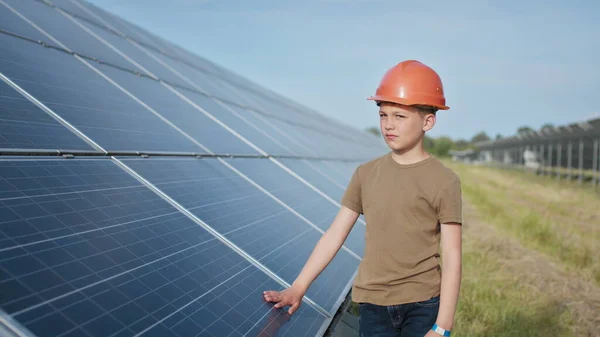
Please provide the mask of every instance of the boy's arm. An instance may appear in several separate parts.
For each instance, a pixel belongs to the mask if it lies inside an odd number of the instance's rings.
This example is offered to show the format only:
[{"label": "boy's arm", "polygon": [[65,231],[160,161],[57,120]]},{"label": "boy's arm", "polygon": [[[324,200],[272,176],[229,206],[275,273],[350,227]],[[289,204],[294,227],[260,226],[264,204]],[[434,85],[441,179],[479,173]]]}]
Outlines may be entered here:
[{"label": "boy's arm", "polygon": [[[454,320],[459,294],[462,276],[462,226],[463,222],[462,207],[462,198],[461,183],[459,177],[455,176],[440,193],[438,200],[436,205],[438,209],[438,218],[441,225],[441,241],[442,273],[441,284],[440,305],[436,322],[438,326],[446,330],[452,330],[454,325]],[[440,335],[433,331],[429,331],[425,337],[439,337]]]},{"label": "boy's arm", "polygon": [[280,292],[270,290],[264,292],[265,301],[276,302],[275,308],[280,308],[288,305],[292,307],[288,311],[291,315],[297,310],[300,305],[302,298],[312,283],[331,261],[343,244],[360,214],[344,206],[343,205],[329,228],[321,237],[301,272],[293,283],[292,287]]},{"label": "boy's arm", "polygon": [[[456,309],[461,282],[462,270],[462,226],[458,223],[449,222],[441,225],[441,234],[442,262],[443,270],[441,284],[440,306],[436,323],[439,326],[447,330],[452,330],[454,323],[454,317]],[[431,330],[429,336],[439,336]]]}]

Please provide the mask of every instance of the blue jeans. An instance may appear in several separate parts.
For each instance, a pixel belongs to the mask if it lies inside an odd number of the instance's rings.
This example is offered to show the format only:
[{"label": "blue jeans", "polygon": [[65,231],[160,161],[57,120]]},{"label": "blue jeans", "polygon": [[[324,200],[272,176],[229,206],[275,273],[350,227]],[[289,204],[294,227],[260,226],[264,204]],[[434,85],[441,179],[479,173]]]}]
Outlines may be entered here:
[{"label": "blue jeans", "polygon": [[429,331],[437,319],[440,300],[440,295],[425,301],[388,306],[381,306],[368,303],[359,303],[360,313],[359,317],[360,327],[360,337],[424,337]]}]

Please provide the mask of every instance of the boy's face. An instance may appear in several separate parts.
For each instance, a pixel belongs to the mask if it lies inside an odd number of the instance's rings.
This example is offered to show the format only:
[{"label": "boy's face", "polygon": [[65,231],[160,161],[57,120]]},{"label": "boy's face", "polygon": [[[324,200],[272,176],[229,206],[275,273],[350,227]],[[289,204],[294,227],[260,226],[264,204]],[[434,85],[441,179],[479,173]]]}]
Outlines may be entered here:
[{"label": "boy's face", "polygon": [[393,103],[381,102],[379,107],[380,125],[380,129],[386,143],[392,150],[401,151],[413,148],[416,145],[423,139],[424,133],[432,128],[435,123],[435,115],[431,113],[424,113],[415,107]]}]

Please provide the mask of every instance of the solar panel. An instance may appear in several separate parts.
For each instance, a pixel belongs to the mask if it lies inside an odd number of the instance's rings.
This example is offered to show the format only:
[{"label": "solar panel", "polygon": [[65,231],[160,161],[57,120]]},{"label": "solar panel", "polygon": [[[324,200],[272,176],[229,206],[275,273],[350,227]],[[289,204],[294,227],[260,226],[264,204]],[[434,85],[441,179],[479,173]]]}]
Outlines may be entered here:
[{"label": "solar panel", "polygon": [[67,150],[93,151],[93,148],[53,118],[6,83],[0,80],[0,149],[22,149]]},{"label": "solar panel", "polygon": [[[188,210],[245,251],[251,256],[291,284],[299,273],[319,238],[321,233],[232,170],[228,168],[216,159],[205,158],[201,160],[194,159],[138,160],[122,160],[125,164]],[[343,250],[334,260],[329,268],[320,275],[306,295],[328,311],[335,310],[333,306],[352,276],[360,261]],[[258,160],[268,162],[266,159],[247,159],[254,161]],[[271,170],[280,170],[277,166]],[[262,234],[254,236],[257,232]]]},{"label": "solar panel", "polygon": [[[232,159],[226,159],[227,162],[247,176],[267,191],[281,200],[317,227],[324,231],[329,227],[336,215],[339,207],[326,198],[321,195],[269,160],[258,160],[243,158],[236,158]],[[345,244],[355,255],[362,256],[364,247],[364,233],[365,229],[363,225],[357,223],[352,230],[347,239]],[[312,182],[317,173],[309,175],[305,172],[304,177]]]},{"label": "solar panel", "polygon": [[[259,269],[109,160],[94,159],[90,160],[16,160],[0,161],[0,205],[1,221],[0,256],[2,295],[0,301],[2,308],[38,336],[129,336],[142,334],[146,336],[241,336],[248,331],[266,323],[269,307],[261,301],[261,289],[282,287]],[[284,336],[305,336],[319,329],[326,318],[308,306],[301,320],[313,330],[294,330]]]},{"label": "solar panel", "polygon": [[2,5],[0,12],[0,30],[11,33],[26,37],[31,39],[38,40],[43,40],[45,39],[44,35],[37,30],[32,26],[10,10]]},{"label": "solar panel", "polygon": [[303,305],[292,317],[262,299],[263,290],[282,290],[295,280],[314,247],[339,210],[339,201],[356,165],[382,153],[381,146],[355,129],[334,130],[337,122],[299,105],[88,3],[72,0],[0,0],[0,332],[7,328],[19,336],[249,336],[323,336],[348,292],[362,257],[365,225],[362,215],[337,256],[309,288]]},{"label": "solar panel", "polygon": [[[110,49],[96,39],[90,37],[90,35],[81,29],[72,21],[68,19],[56,10],[38,1],[26,0],[3,0],[10,6],[28,19],[32,21],[39,27],[60,41],[70,49],[75,52],[94,56],[96,58],[121,67],[128,67],[140,71],[142,69],[138,69],[131,65],[116,52]],[[44,40],[48,40],[47,36]],[[16,33],[21,33],[17,30]]]},{"label": "solar panel", "polygon": [[171,127],[150,111],[98,74],[69,54],[4,35],[0,35],[0,68],[2,73],[45,105],[80,130],[105,149],[116,151],[162,151],[185,152],[203,152],[205,151]]},{"label": "solar panel", "polygon": [[282,163],[303,177],[310,177],[310,182],[337,202],[341,201],[344,192],[347,184],[345,183],[341,184],[332,177],[340,174],[338,173],[331,174],[331,170],[324,161],[318,160],[309,160],[290,158],[283,158],[278,160],[282,162]]},{"label": "solar panel", "polygon": [[258,151],[238,138],[213,120],[201,110],[213,115],[221,111],[218,106],[208,108],[209,100],[204,96],[190,92],[177,91],[191,99],[193,98],[202,105],[195,104],[199,107],[194,107],[191,103],[184,100],[176,93],[154,80],[147,78],[140,78],[126,72],[106,66],[98,65],[98,69],[158,113],[204,148],[198,152],[230,153],[235,154],[250,154],[259,155]]}]

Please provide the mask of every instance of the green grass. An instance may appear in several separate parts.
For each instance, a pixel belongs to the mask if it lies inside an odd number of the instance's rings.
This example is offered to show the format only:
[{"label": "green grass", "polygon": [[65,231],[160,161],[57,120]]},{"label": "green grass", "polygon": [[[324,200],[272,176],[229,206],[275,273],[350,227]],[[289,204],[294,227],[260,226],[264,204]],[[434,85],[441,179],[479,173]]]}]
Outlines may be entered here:
[{"label": "green grass", "polygon": [[[573,320],[570,313],[560,304],[539,290],[523,287],[523,281],[516,277],[512,272],[503,269],[503,264],[499,259],[498,252],[493,249],[483,249],[472,244],[473,240],[467,240],[463,256],[463,280],[455,320],[454,337],[506,337],[525,336],[529,337],[540,336],[555,336],[568,337],[575,336],[571,330]],[[358,308],[354,302],[349,311],[358,316]]]},{"label": "green grass", "polygon": [[574,336],[571,331],[572,318],[569,312],[559,303],[545,295],[539,290],[523,287],[523,282],[514,276],[511,272],[503,270],[503,264],[494,255],[483,250],[466,250],[463,256],[463,279],[455,322],[454,337],[482,337],[486,336],[503,337],[526,336]]},{"label": "green grass", "polygon": [[[525,195],[517,195],[514,190],[509,191],[498,183],[486,178],[474,179],[473,168],[453,164],[452,167],[461,177],[463,192],[465,196],[482,214],[486,220],[518,239],[525,246],[546,253],[573,268],[588,275],[600,285],[600,263],[593,248],[597,243],[597,237],[593,238],[594,233],[581,233],[571,226],[570,230],[573,238],[581,238],[578,240],[567,240],[565,236],[567,229],[555,230],[562,223],[553,221],[552,213],[557,212],[554,208],[544,206],[544,217],[532,203],[540,203],[540,199]],[[524,188],[524,191],[535,190],[533,185],[530,189]],[[523,200],[515,201],[513,197],[518,197]],[[558,208],[560,214],[566,212]]]}]

